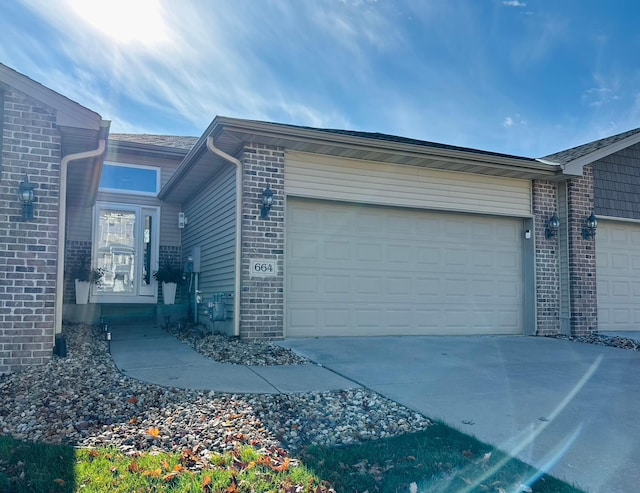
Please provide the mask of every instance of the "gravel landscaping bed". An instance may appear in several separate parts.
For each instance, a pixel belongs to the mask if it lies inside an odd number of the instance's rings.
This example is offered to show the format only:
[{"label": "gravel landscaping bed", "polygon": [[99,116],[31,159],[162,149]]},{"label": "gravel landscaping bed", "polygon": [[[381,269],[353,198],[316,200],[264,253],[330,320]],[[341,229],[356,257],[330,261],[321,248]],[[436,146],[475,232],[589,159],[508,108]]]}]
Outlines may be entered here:
[{"label": "gravel landscaping bed", "polygon": [[113,446],[127,452],[159,450],[180,452],[189,448],[202,457],[236,448],[242,445],[251,445],[270,455],[296,455],[308,444],[336,445],[352,443],[421,430],[432,424],[428,419],[371,391],[359,389],[335,392],[264,395],[236,395],[169,388],[144,383],[122,375],[114,365],[100,331],[94,327],[77,325],[64,328],[68,349],[68,357],[54,359],[46,365],[27,368],[20,372],[0,378],[0,433],[24,440],[71,444],[84,447]]},{"label": "gravel landscaping bed", "polygon": [[593,335],[579,336],[555,335],[550,337],[578,342],[613,347],[630,350],[640,351],[640,342],[632,339],[618,336],[609,336],[598,334],[591,334]]},{"label": "gravel landscaping bed", "polygon": [[187,343],[194,349],[204,355],[217,361],[225,363],[259,366],[272,365],[291,365],[309,363],[307,359],[290,350],[273,344],[267,341],[255,340],[246,340],[219,334],[209,334],[200,329],[189,324],[163,326],[167,331],[182,341]]}]

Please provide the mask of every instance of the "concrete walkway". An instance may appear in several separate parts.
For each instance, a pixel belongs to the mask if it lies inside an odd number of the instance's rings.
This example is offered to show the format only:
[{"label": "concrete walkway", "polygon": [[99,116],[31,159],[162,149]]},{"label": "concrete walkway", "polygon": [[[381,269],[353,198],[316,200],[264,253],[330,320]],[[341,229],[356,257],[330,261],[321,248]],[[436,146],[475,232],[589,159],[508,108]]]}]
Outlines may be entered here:
[{"label": "concrete walkway", "polygon": [[215,391],[227,393],[293,393],[297,392],[338,390],[359,387],[352,381],[344,378],[327,369],[314,364],[279,366],[252,366],[225,364],[214,361],[193,350],[189,345],[178,340],[161,328],[148,326],[109,326],[112,333],[111,352],[114,362],[124,375],[143,381],[166,386],[190,389]]},{"label": "concrete walkway", "polygon": [[640,352],[538,337],[503,336],[499,337],[413,337],[333,338],[286,340],[281,344],[391,399],[432,418],[438,418],[463,431],[515,455],[532,465],[593,492],[619,493],[636,491],[640,482]]}]

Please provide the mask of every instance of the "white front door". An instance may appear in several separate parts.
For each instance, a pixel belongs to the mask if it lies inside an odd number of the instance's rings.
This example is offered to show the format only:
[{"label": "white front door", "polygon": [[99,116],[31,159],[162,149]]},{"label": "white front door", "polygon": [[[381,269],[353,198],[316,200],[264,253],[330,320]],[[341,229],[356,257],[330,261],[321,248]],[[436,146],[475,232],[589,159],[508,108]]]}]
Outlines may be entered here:
[{"label": "white front door", "polygon": [[158,267],[159,221],[159,208],[102,202],[96,204],[94,219],[93,257],[96,261],[97,267],[103,269],[104,275],[100,286],[93,286],[91,301],[95,303],[157,303],[157,284],[151,273]]}]

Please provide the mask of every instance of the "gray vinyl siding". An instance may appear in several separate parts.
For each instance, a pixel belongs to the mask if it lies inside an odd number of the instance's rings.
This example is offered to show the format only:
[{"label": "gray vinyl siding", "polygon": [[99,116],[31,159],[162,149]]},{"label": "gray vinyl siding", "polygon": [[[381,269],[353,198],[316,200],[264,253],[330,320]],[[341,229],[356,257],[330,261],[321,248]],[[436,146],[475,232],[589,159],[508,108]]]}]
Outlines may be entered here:
[{"label": "gray vinyl siding", "polygon": [[227,165],[220,170],[200,193],[183,206],[188,222],[183,231],[182,249],[184,261],[195,246],[201,246],[201,270],[199,280],[199,288],[202,294],[201,319],[205,318],[203,312],[206,308],[206,302],[217,293],[229,293],[234,291],[235,279],[235,219],[236,207],[235,166]]},{"label": "gray vinyl siding", "polygon": [[567,185],[566,181],[558,184],[557,196],[558,198],[558,215],[560,219],[560,227],[558,233],[559,261],[559,273],[560,309],[559,313],[560,329],[560,333],[565,334],[570,334],[570,290],[569,267],[569,225],[568,216]]},{"label": "gray vinyl siding", "polygon": [[75,207],[67,207],[67,221],[66,226],[67,230],[66,237],[66,241],[84,241],[88,242],[92,241],[92,228],[93,208]]}]

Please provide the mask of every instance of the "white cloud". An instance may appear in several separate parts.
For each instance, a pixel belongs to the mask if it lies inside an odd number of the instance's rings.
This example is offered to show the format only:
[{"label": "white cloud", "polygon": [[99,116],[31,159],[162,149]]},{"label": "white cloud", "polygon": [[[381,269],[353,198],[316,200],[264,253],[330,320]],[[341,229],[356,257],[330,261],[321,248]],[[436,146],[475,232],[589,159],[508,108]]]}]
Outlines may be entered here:
[{"label": "white cloud", "polygon": [[525,120],[518,114],[516,114],[512,116],[506,116],[503,121],[502,125],[506,128],[511,128],[517,126],[523,126],[527,124],[526,120]]},{"label": "white cloud", "polygon": [[517,0],[506,0],[502,2],[505,6],[521,8],[527,7],[525,2],[521,2]]}]

